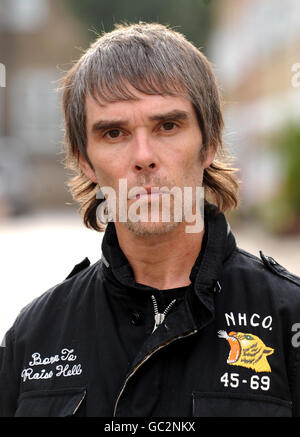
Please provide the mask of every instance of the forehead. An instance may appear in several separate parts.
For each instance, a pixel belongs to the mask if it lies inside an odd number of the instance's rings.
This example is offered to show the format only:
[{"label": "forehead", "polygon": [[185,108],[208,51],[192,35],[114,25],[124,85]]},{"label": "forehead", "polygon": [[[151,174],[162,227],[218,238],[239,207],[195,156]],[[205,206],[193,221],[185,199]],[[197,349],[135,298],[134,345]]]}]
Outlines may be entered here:
[{"label": "forehead", "polygon": [[98,98],[96,100],[92,97],[88,95],[86,98],[86,115],[88,124],[95,122],[98,117],[110,119],[117,118],[130,118],[131,115],[151,118],[156,115],[170,112],[176,110],[181,110],[186,112],[191,116],[195,116],[195,111],[190,99],[184,95],[177,94],[175,95],[150,95],[135,91],[134,98],[127,100],[120,100],[112,102],[105,102]]}]

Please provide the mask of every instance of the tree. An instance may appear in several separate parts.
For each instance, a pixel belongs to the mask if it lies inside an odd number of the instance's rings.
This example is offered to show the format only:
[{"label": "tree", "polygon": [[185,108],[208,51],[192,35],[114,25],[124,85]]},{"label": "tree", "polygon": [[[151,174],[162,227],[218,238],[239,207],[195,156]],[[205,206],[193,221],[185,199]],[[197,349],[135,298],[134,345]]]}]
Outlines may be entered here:
[{"label": "tree", "polygon": [[74,15],[78,17],[86,28],[88,33],[88,39],[91,41],[95,39],[94,31],[100,34],[104,31],[107,32],[113,29],[115,23],[126,22],[130,23],[139,21],[152,22],[156,22],[169,25],[176,30],[183,33],[186,37],[198,47],[201,47],[204,53],[206,53],[206,45],[210,29],[212,4],[211,0],[153,0],[149,1],[133,0],[128,1],[122,0],[65,0],[66,4]]}]

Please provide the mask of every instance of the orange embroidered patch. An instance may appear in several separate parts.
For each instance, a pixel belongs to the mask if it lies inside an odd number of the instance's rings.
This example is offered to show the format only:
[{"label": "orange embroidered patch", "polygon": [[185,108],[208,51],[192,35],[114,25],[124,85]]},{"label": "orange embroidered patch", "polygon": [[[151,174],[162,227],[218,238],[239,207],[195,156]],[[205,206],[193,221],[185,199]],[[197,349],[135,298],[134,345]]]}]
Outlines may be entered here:
[{"label": "orange embroidered patch", "polygon": [[271,368],[266,357],[274,353],[274,349],[267,346],[264,343],[260,338],[252,334],[232,331],[227,334],[227,331],[222,330],[218,332],[218,337],[226,339],[228,341],[230,348],[229,357],[228,355],[227,363],[231,365],[241,366],[252,369],[256,372],[271,372]]}]

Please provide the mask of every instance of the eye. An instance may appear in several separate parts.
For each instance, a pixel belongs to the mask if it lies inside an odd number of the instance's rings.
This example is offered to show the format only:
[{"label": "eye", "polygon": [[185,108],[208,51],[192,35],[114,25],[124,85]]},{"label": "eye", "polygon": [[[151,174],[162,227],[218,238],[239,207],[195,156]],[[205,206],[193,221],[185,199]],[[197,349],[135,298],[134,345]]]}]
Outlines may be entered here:
[{"label": "eye", "polygon": [[112,129],[110,130],[104,134],[104,137],[108,137],[106,138],[111,139],[119,138],[121,135],[121,131],[118,129]]},{"label": "eye", "polygon": [[253,340],[253,337],[249,335],[245,335],[245,338],[248,340]]},{"label": "eye", "polygon": [[173,122],[170,121],[168,122],[163,123],[161,127],[163,128],[163,130],[167,131],[171,131],[175,129],[175,128],[179,126]]}]

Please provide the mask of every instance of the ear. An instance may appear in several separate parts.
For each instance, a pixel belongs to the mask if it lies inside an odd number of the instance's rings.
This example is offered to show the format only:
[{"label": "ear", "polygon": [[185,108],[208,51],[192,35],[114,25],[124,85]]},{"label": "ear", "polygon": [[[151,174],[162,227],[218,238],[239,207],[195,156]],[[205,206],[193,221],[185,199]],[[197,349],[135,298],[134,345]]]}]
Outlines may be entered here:
[{"label": "ear", "polygon": [[93,182],[97,184],[98,182],[94,171],[83,155],[83,154],[80,153],[79,158],[79,164],[80,168],[82,171],[86,176],[89,179]]},{"label": "ear", "polygon": [[216,151],[212,144],[207,149],[205,153],[205,157],[203,163],[203,168],[205,169],[209,167],[212,163],[215,157],[216,153]]}]

